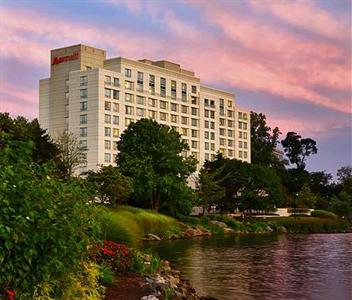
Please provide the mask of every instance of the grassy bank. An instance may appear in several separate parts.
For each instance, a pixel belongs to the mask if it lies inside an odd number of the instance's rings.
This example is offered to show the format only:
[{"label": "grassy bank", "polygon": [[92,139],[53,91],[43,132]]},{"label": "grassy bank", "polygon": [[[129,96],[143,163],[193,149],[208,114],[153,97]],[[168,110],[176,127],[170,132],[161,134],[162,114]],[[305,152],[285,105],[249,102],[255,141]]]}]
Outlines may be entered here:
[{"label": "grassy bank", "polygon": [[168,238],[173,234],[178,234],[182,230],[177,226],[177,221],[173,218],[147,210],[125,206],[120,206],[112,210],[106,210],[103,216],[102,216],[105,226],[104,234],[106,239],[121,243],[124,243],[130,246],[135,246],[142,241],[146,234],[151,233],[156,235],[164,239]]}]

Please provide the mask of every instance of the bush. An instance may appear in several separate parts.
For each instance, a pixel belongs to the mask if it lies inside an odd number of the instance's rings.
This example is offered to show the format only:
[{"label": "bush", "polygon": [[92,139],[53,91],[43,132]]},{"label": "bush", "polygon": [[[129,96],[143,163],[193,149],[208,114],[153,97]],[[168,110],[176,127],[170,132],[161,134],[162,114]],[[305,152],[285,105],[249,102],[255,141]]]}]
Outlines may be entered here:
[{"label": "bush", "polygon": [[326,218],[337,219],[337,215],[332,212],[327,211],[323,210],[315,210],[311,212],[311,216],[314,217]]},{"label": "bush", "polygon": [[8,163],[6,149],[1,151],[0,162],[0,289],[7,290],[11,289],[16,290],[16,299],[28,299],[32,297],[37,287],[44,283],[52,286],[55,300],[63,297],[63,287],[69,274],[78,274],[81,270],[81,263],[87,259],[87,247],[98,239],[99,227],[95,219],[97,212],[95,206],[88,203],[90,198],[81,185],[81,181],[74,179],[65,182],[49,177],[50,171],[45,167],[29,164],[25,154],[31,152],[29,147],[24,147],[21,155],[16,162]]}]

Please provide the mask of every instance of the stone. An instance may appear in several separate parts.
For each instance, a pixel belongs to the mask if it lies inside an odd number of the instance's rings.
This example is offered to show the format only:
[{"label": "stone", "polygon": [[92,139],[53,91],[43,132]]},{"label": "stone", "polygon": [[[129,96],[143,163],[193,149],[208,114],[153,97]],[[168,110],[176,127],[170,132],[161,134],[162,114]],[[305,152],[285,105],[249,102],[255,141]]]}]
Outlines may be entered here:
[{"label": "stone", "polygon": [[228,227],[224,227],[226,228],[223,228],[224,234],[229,234],[234,233],[234,230]]},{"label": "stone", "polygon": [[154,234],[149,233],[145,236],[147,237],[143,240],[152,241],[160,241],[161,239],[161,238]]},{"label": "stone", "polygon": [[266,229],[267,232],[273,232],[274,230],[269,226],[267,226]]},{"label": "stone", "polygon": [[223,228],[227,228],[228,226],[223,222],[218,221],[214,220],[210,221],[210,223],[219,227]]},{"label": "stone", "polygon": [[145,296],[140,299],[142,300],[159,300],[159,298],[153,295],[147,295],[149,296]]}]

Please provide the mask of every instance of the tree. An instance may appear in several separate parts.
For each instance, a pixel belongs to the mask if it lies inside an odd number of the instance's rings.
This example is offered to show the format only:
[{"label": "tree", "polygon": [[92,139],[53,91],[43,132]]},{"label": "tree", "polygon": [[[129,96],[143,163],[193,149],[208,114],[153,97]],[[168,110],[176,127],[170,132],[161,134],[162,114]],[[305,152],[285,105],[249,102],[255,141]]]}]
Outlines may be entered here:
[{"label": "tree", "polygon": [[279,160],[273,153],[273,152],[279,142],[279,136],[281,133],[278,127],[276,127],[272,130],[266,123],[266,117],[264,114],[260,113],[251,112],[251,159],[252,163],[261,165],[266,166],[273,166],[281,163]]},{"label": "tree", "polygon": [[203,210],[202,215],[204,215],[205,211],[209,211],[212,206],[217,204],[225,195],[225,187],[221,186],[221,182],[226,178],[217,179],[222,171],[222,168],[212,173],[207,169],[203,167],[199,173],[199,179],[198,183],[199,187],[198,191],[199,199],[199,203]]},{"label": "tree", "polygon": [[92,183],[97,190],[100,198],[102,202],[107,204],[113,206],[120,204],[126,203],[128,198],[132,192],[132,183],[131,179],[121,174],[117,167],[110,166],[102,166],[98,172],[91,171],[87,172],[87,182]]},{"label": "tree", "polygon": [[344,166],[337,170],[337,175],[339,182],[342,187],[343,190],[352,195],[352,167],[350,166]]},{"label": "tree", "polygon": [[182,154],[189,150],[188,144],[182,140],[179,133],[167,126],[161,125],[155,121],[148,119],[141,119],[135,123],[131,123],[121,136],[118,145],[119,153],[117,157],[117,164],[123,175],[133,178],[133,189],[132,200],[134,205],[153,209],[158,211],[161,207],[164,210],[179,208],[182,206],[175,203],[190,197],[191,194],[186,182],[189,175],[196,170],[196,159],[192,156],[186,157]]},{"label": "tree", "polygon": [[346,192],[347,191],[342,191],[336,196],[332,197],[330,209],[332,211],[336,214],[340,216],[345,217],[352,220],[352,195]]},{"label": "tree", "polygon": [[316,154],[317,152],[316,142],[310,138],[303,138],[295,132],[288,132],[285,139],[281,143],[284,148],[285,153],[288,158],[292,164],[296,164],[297,169],[305,169],[305,162],[307,157],[313,154]]},{"label": "tree", "polygon": [[[37,119],[35,119],[30,122],[25,118],[20,116],[16,118],[12,119],[8,113],[0,113],[0,132],[7,135],[8,137],[7,141],[10,141],[14,143],[29,142],[33,144],[32,147],[33,147],[32,156],[30,161],[35,163],[42,164],[50,160],[54,160],[58,154],[58,150],[55,144],[44,129],[41,128]],[[0,148],[7,146],[4,139],[0,138]]]},{"label": "tree", "polygon": [[297,206],[301,208],[313,208],[317,200],[317,196],[311,192],[310,188],[308,184],[304,184],[300,192],[298,193],[297,198]]},{"label": "tree", "polygon": [[76,169],[80,164],[85,162],[85,153],[86,149],[80,146],[78,138],[74,134],[70,132],[64,132],[57,138],[56,142],[58,149],[57,166],[61,177],[66,178],[71,177],[74,173]]}]

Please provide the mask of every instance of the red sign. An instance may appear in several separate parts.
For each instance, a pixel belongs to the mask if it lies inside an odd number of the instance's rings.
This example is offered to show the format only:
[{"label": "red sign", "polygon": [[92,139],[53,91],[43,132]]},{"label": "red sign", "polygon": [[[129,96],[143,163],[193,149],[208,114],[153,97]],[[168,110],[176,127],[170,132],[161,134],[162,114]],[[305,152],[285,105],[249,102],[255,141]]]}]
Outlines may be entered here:
[{"label": "red sign", "polygon": [[52,64],[53,65],[60,64],[60,63],[74,60],[78,59],[79,53],[80,52],[74,52],[73,54],[66,56],[58,57],[54,57]]}]

